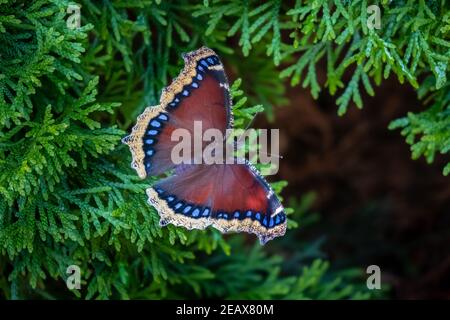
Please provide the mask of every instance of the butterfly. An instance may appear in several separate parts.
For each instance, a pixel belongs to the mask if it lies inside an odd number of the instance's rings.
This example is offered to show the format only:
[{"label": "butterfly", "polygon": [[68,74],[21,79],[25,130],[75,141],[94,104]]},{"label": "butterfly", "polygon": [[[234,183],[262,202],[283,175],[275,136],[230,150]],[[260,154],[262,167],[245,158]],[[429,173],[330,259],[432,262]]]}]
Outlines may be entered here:
[{"label": "butterfly", "polygon": [[175,130],[182,128],[192,131],[194,121],[201,121],[204,130],[212,128],[217,129],[224,133],[233,126],[232,102],[229,85],[223,66],[217,54],[206,46],[182,55],[185,64],[183,69],[170,85],[162,90],[159,105],[147,107],[142,114],[138,116],[136,124],[133,128],[131,134],[121,140],[128,145],[132,154],[132,166],[141,178],[159,175],[172,169],[173,174],[160,180],[154,185],[146,190],[148,201],[159,213],[161,226],[171,224],[189,229],[204,229],[210,225],[223,233],[234,232],[244,232],[256,234],[262,245],[271,239],[285,234],[287,221],[283,206],[269,185],[256,168],[247,160],[243,163],[221,164],[175,164],[171,159],[171,152],[177,142],[171,140],[171,136]]}]

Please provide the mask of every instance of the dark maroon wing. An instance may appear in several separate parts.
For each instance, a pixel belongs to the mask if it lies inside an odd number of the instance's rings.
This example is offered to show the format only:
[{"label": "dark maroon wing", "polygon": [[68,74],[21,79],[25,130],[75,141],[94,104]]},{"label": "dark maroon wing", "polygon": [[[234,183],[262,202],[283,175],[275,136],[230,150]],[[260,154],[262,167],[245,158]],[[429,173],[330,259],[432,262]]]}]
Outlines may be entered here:
[{"label": "dark maroon wing", "polygon": [[231,101],[228,81],[222,63],[214,51],[205,46],[195,51],[183,55],[185,66],[178,77],[168,87],[163,90],[160,101],[160,105],[149,107],[139,116],[137,122],[130,135],[124,138],[123,142],[129,145],[133,156],[132,167],[136,169],[140,177],[144,178],[149,175],[157,175],[175,167],[171,157],[171,151],[178,141],[171,141],[171,137],[174,130],[180,128],[187,129],[195,140],[193,129],[195,121],[201,121],[203,130],[199,134],[210,128],[218,129],[225,134],[226,128],[232,127]]},{"label": "dark maroon wing", "polygon": [[159,212],[162,226],[168,223],[189,228],[203,229],[211,225],[223,232],[242,231],[256,234],[262,243],[284,234],[286,229],[286,217],[282,205],[269,186],[254,167],[249,164],[205,165],[177,165],[172,162],[171,153],[173,148],[179,141],[171,141],[172,132],[179,128],[187,129],[195,137],[193,130],[194,121],[202,121],[202,133],[209,128],[219,129],[224,135],[226,129],[232,127],[231,101],[228,81],[218,56],[210,49],[204,47],[183,56],[186,65],[180,74],[162,93],[160,105],[148,108],[138,117],[138,121],[131,134],[122,140],[130,147],[133,157],[132,167],[136,169],[140,177],[144,178],[149,175],[156,175],[175,167],[175,174],[161,181],[153,188],[147,189],[149,201]]},{"label": "dark maroon wing", "polygon": [[170,177],[162,180],[153,187],[147,190],[151,204],[157,208],[160,214],[162,226],[169,223],[191,229],[203,229],[211,225],[223,232],[247,232],[256,234],[263,244],[276,237],[284,235],[286,228],[286,215],[280,202],[268,184],[255,168],[248,163],[244,164],[204,165],[189,165],[177,168],[177,172]]}]

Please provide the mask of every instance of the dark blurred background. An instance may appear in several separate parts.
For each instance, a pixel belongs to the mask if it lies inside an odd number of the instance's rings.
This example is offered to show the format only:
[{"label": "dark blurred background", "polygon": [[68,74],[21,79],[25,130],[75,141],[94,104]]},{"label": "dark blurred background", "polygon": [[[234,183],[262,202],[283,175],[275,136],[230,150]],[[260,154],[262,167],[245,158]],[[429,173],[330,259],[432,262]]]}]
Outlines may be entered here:
[{"label": "dark blurred background", "polygon": [[383,282],[389,284],[393,298],[404,299],[434,298],[450,299],[450,189],[449,178],[442,175],[443,159],[436,159],[434,164],[428,165],[424,159],[412,160],[410,151],[399,131],[388,131],[388,125],[392,120],[403,116],[409,111],[421,111],[422,105],[413,89],[405,85],[400,85],[396,79],[389,79],[377,88],[375,97],[364,97],[364,108],[360,111],[353,105],[343,117],[338,117],[335,98],[323,91],[318,100],[314,100],[309,92],[299,87],[289,88],[286,94],[290,101],[286,107],[274,108],[274,122],[268,122],[264,116],[259,117],[254,126],[260,128],[280,128],[280,153],[283,157],[277,178],[290,182],[283,193],[285,199],[299,198],[302,194],[313,191],[317,194],[312,208],[321,214],[320,220],[301,237],[316,238],[322,236],[327,238],[323,249],[336,267],[358,266],[365,269],[370,264],[380,265]]}]

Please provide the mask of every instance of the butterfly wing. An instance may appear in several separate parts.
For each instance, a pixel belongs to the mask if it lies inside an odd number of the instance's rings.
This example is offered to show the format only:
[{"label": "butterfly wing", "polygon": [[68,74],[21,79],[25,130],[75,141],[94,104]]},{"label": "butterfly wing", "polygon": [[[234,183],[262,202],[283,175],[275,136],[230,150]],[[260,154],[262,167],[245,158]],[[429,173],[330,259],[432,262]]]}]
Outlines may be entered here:
[{"label": "butterfly wing", "polygon": [[170,223],[190,229],[203,229],[210,225],[223,232],[246,232],[256,234],[262,244],[276,237],[284,235],[286,228],[286,217],[283,207],[268,184],[255,168],[248,163],[244,164],[208,165],[190,165],[186,166],[170,177],[160,181],[152,188],[147,189],[149,201],[160,213],[162,226]]},{"label": "butterfly wing", "polygon": [[175,167],[175,165],[171,159],[171,151],[178,141],[172,141],[171,137],[174,130],[179,128],[188,130],[194,136],[194,121],[202,121],[202,132],[210,128],[219,129],[223,134],[227,128],[232,127],[231,101],[228,81],[222,63],[214,51],[205,46],[195,51],[183,55],[185,66],[177,78],[166,88],[162,92],[159,105],[146,108],[144,112],[139,116],[131,134],[122,140],[125,144],[129,145],[133,157],[132,166],[142,179],[149,175],[157,175]]},{"label": "butterfly wing", "polygon": [[158,182],[154,187],[147,189],[149,201],[159,212],[161,226],[170,223],[190,229],[203,229],[210,225],[224,232],[238,232],[242,231],[256,234],[262,243],[284,234],[286,229],[286,216],[281,204],[265,180],[253,166],[247,162],[243,164],[209,165],[200,164],[192,165],[175,165],[171,158],[172,149],[179,142],[171,140],[173,131],[179,128],[188,130],[195,140],[194,121],[202,121],[202,135],[205,130],[212,128],[220,130],[225,137],[226,128],[231,128],[233,123],[229,85],[220,59],[211,49],[203,47],[183,56],[186,65],[180,74],[162,93],[159,105],[147,108],[139,117],[130,135],[124,138],[123,142],[129,145],[133,157],[132,166],[141,178],[151,175],[157,175],[175,167],[175,174]]}]

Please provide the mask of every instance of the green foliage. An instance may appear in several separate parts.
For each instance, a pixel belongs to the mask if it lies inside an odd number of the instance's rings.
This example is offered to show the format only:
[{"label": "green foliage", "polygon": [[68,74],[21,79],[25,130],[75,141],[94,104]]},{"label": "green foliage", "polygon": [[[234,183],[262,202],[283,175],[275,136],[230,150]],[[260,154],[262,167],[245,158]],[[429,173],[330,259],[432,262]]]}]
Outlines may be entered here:
[{"label": "green foliage", "polygon": [[[390,129],[403,128],[401,134],[406,137],[406,142],[411,145],[413,159],[416,159],[423,155],[428,163],[432,163],[437,152],[444,154],[450,153],[450,85],[448,81],[440,91],[432,91],[433,81],[431,77],[424,82],[419,91],[421,98],[426,96],[428,100],[432,101],[431,106],[426,110],[418,114],[410,112],[406,117],[395,120],[390,125]],[[443,174],[447,176],[450,172],[450,162],[448,162],[443,170]]]},{"label": "green foliage", "polygon": [[[294,271],[283,270],[286,258],[269,253],[275,251],[284,254],[282,246],[272,243],[265,248],[242,241],[245,235],[223,236],[216,230],[190,231],[172,226],[160,229],[158,213],[146,203],[145,190],[156,178],[140,181],[129,165],[131,159],[127,148],[119,142],[144,107],[158,101],[161,88],[179,71],[181,64],[180,54],[205,44],[219,50],[225,57],[233,51],[226,41],[227,37],[247,27],[252,36],[240,40],[246,54],[271,37],[267,52],[277,64],[282,57],[280,32],[284,25],[275,19],[281,10],[281,2],[274,2],[248,11],[230,32],[215,30],[211,23],[208,30],[204,30],[211,9],[226,16],[238,12],[212,3],[204,7],[205,13],[191,12],[203,8],[184,1],[178,3],[154,1],[81,1],[81,29],[68,29],[67,24],[69,0],[35,1],[5,0],[0,2],[0,228],[0,296],[9,299],[38,298],[81,298],[96,299],[119,298],[144,298],[148,299],[205,297],[228,298],[368,298],[363,288],[352,284],[363,282],[359,273],[348,276],[337,276],[326,262],[310,259],[324,256],[317,255],[297,265]],[[255,84],[266,88],[264,96],[253,96],[249,102],[239,89],[240,80],[233,85],[237,126],[245,126],[262,108],[256,101],[281,101],[282,87],[277,83],[277,99],[270,96],[271,81]],[[78,265],[82,273],[82,289],[70,291],[64,285],[68,265]],[[274,189],[278,194],[286,183],[274,183]],[[270,66],[265,72],[276,72]],[[289,226],[294,228],[296,223],[292,220]]]},{"label": "green foliage", "polygon": [[[303,266],[299,276],[284,277],[280,278],[280,265],[282,258],[278,256],[268,257],[262,252],[260,245],[256,245],[229,257],[224,254],[219,254],[206,262],[207,266],[221,276],[206,282],[202,283],[207,297],[212,298],[225,297],[229,299],[350,299],[366,299],[370,297],[369,293],[361,288],[349,283],[356,277],[360,276],[360,270],[347,270],[346,274],[342,272],[332,275],[328,272],[329,264],[317,258],[310,264]],[[235,245],[243,245],[238,240]]]}]

